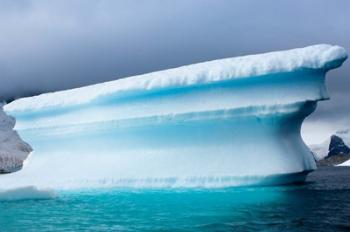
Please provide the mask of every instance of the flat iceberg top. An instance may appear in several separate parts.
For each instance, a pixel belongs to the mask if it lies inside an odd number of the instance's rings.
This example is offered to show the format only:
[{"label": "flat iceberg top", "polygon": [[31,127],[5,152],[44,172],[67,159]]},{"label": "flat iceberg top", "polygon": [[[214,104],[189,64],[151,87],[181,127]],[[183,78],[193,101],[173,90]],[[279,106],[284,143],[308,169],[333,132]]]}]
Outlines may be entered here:
[{"label": "flat iceberg top", "polygon": [[4,107],[6,111],[18,111],[39,109],[49,107],[62,106],[87,103],[101,96],[132,91],[137,91],[168,88],[175,88],[200,84],[210,83],[241,78],[261,76],[272,73],[290,72],[305,69],[322,69],[326,71],[340,66],[347,57],[345,49],[339,46],[323,44],[289,50],[272,52],[262,54],[237,57],[204,62],[146,74],[134,76],[122,79],[74,89],[43,94],[37,96],[19,99],[9,104]]}]

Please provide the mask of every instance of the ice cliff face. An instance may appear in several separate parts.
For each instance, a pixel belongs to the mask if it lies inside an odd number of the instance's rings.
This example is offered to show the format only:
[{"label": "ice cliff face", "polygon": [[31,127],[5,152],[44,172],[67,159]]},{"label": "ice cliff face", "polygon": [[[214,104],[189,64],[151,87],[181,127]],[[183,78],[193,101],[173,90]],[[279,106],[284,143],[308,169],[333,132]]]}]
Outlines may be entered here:
[{"label": "ice cliff face", "polygon": [[28,144],[21,140],[17,133],[13,129],[15,123],[15,119],[7,115],[3,112],[2,105],[0,105],[0,173],[6,173],[16,171],[22,168],[23,162],[27,157],[32,150]]},{"label": "ice cliff face", "polygon": [[311,153],[302,140],[300,134],[300,128],[304,118],[314,111],[317,101],[328,99],[328,95],[324,84],[327,71],[340,66],[347,57],[345,50],[341,47],[328,45],[316,45],[305,48],[211,61],[80,88],[20,99],[5,106],[6,112],[17,119],[15,127],[23,138],[33,146],[34,152],[26,168],[6,178],[0,178],[0,184],[11,184],[15,178],[17,185],[32,185],[55,188],[116,186],[123,187],[217,187],[265,183],[286,183],[303,180],[307,172],[315,168],[315,163]]}]

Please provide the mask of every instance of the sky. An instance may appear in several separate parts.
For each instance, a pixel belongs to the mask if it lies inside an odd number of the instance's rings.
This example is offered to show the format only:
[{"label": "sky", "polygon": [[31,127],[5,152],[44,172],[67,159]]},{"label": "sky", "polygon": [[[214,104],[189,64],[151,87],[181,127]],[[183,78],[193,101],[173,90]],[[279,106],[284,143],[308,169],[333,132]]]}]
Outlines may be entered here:
[{"label": "sky", "polygon": [[[204,61],[228,57],[301,47],[319,43],[337,44],[350,51],[350,0],[254,0],[126,0],[122,1],[84,0],[59,0],[55,1],[33,0],[0,0],[0,100],[9,100],[20,97],[35,95],[39,93],[67,89],[179,66]],[[350,127],[350,62],[348,61],[339,69],[332,71],[328,74],[327,83],[332,100],[320,103],[315,113],[308,118],[303,129],[303,135],[308,143],[319,143],[336,130]]]}]

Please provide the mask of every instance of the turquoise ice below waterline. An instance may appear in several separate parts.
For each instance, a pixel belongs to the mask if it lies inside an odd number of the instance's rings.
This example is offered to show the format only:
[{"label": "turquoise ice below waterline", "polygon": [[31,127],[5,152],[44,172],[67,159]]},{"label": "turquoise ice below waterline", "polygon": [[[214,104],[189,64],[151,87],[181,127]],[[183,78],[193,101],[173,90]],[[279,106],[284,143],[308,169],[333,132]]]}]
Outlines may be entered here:
[{"label": "turquoise ice below waterline", "polygon": [[344,231],[350,230],[350,197],[350,167],[337,167],[318,170],[312,173],[305,184],[294,186],[266,187],[242,187],[218,189],[124,189],[106,189],[63,191],[58,191],[56,197],[43,200],[21,200],[11,201],[0,198],[0,231],[26,232],[49,231],[92,231],[96,232],[109,231],[249,231]]}]

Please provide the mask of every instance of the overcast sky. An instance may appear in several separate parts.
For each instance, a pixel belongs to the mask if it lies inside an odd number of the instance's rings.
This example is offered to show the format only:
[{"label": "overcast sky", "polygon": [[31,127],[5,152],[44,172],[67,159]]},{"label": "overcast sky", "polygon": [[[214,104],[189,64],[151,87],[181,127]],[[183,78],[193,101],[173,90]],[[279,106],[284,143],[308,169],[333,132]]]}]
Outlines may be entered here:
[{"label": "overcast sky", "polygon": [[[144,0],[106,1],[98,0],[82,1],[68,0],[47,1],[35,0],[0,0],[0,99],[9,99],[43,92],[66,89],[178,66],[213,59],[299,47],[320,43],[338,44],[350,51],[350,0],[255,0],[213,0],[209,1],[201,0]],[[345,126],[350,127],[349,119],[350,111],[350,62],[346,62],[342,68],[329,73],[328,85],[332,100],[320,103],[316,113],[308,119],[306,136],[308,140],[323,133],[312,133],[316,129],[326,133]]]}]

